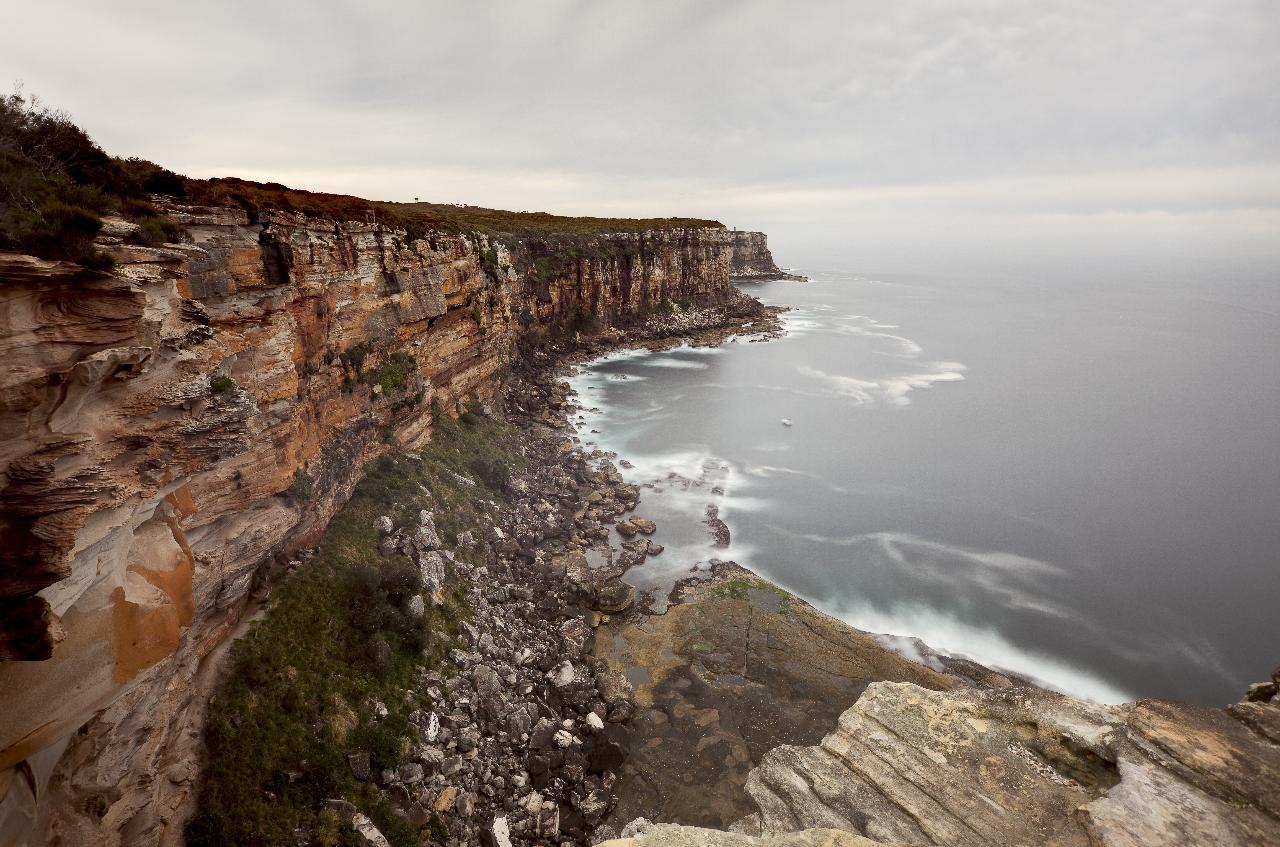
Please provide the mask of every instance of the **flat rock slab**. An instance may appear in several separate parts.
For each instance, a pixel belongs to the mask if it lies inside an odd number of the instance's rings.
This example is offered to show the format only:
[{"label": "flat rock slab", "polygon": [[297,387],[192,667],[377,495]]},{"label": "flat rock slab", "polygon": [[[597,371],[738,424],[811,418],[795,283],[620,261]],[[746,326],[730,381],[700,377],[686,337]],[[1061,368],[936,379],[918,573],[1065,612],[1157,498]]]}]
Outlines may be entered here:
[{"label": "flat rock slab", "polygon": [[762,833],[791,832],[821,826],[863,835],[881,842],[957,846],[1039,844],[1066,847],[1211,844],[1232,847],[1280,845],[1280,746],[1225,711],[1160,701],[1142,701],[1122,706],[1100,706],[1033,688],[929,690],[910,684],[876,683],[840,718],[838,728],[815,747],[783,746],[769,753],[750,776],[746,789],[760,810],[737,825],[742,831]]},{"label": "flat rock slab", "polygon": [[608,820],[617,828],[638,816],[699,826],[723,827],[754,810],[744,790],[749,772],[769,751],[779,744],[816,743],[870,682],[888,678],[943,689],[958,684],[957,679],[916,664],[881,646],[873,638],[819,612],[736,566],[707,582],[686,586],[678,603],[661,616],[638,616],[597,630],[595,653],[625,673],[635,688],[636,711],[630,755],[620,771],[619,804]]},{"label": "flat rock slab", "polygon": [[887,847],[862,837],[836,830],[817,829],[771,836],[755,837],[709,829],[666,824],[644,824],[634,836],[602,842],[598,847]]}]

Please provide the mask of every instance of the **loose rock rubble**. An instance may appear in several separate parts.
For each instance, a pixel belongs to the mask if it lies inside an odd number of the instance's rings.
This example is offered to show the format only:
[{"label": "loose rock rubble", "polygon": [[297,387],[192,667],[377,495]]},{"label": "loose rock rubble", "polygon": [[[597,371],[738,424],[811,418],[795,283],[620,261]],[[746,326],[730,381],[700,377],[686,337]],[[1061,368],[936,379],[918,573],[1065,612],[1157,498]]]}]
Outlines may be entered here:
[{"label": "loose rock rubble", "polygon": [[[568,386],[555,377],[556,361],[598,353],[593,344],[532,354],[535,365],[512,378],[512,415],[521,426],[520,450],[526,466],[506,483],[512,504],[483,533],[461,532],[452,545],[440,536],[433,513],[424,509],[412,525],[398,526],[388,516],[378,519],[382,555],[404,554],[417,565],[427,601],[439,606],[450,570],[463,580],[471,616],[460,624],[461,644],[449,652],[450,668],[444,672],[420,668],[416,688],[430,697],[433,707],[412,712],[409,763],[373,774],[367,753],[349,756],[350,768],[359,779],[376,783],[401,812],[444,845],[587,845],[615,834],[601,824],[613,806],[618,770],[627,755],[631,733],[625,725],[635,713],[633,688],[623,674],[590,655],[595,628],[633,607],[635,590],[619,578],[626,569],[663,550],[646,537],[657,530],[654,522],[635,515],[616,524],[625,541],[619,550],[609,550],[610,525],[637,506],[640,491],[624,481],[606,454],[579,450],[565,432],[566,414],[574,410]],[[726,321],[723,310],[688,311],[660,332],[707,330]],[[370,846],[386,843],[367,817],[353,810],[353,827]],[[450,549],[477,546],[483,566],[472,566]],[[586,553],[594,547],[605,563],[592,568]],[[408,611],[423,614],[422,598]]]}]

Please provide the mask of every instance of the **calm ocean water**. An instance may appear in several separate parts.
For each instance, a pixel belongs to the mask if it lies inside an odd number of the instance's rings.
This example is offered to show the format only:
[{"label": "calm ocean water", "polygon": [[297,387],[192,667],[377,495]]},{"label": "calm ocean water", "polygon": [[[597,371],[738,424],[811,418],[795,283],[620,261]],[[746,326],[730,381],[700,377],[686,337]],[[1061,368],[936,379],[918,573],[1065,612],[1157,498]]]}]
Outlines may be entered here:
[{"label": "calm ocean water", "polygon": [[[1246,682],[1263,678],[1280,659],[1280,303],[1268,285],[1149,280],[915,277],[812,271],[813,281],[745,286],[764,302],[791,305],[782,340],[653,353],[621,352],[583,369],[574,381],[582,405],[579,436],[635,464],[623,475],[645,487],[639,513],[658,521],[665,553],[627,575],[638,587],[663,593],[692,567],[713,557],[735,559],[860,629],[921,639],[937,648],[1030,676],[1054,688],[1105,702],[1157,695],[1219,705],[1239,698]],[[733,532],[730,548],[715,548],[700,519],[707,504],[715,504]]]}]

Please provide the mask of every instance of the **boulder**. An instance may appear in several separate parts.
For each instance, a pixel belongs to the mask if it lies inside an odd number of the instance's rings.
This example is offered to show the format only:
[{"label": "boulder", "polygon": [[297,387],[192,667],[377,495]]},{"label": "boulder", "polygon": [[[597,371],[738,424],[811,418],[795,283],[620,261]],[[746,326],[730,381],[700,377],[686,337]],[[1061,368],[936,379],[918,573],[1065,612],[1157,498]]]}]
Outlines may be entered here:
[{"label": "boulder", "polygon": [[367,816],[358,812],[352,818],[352,826],[360,840],[371,847],[391,847],[390,843]]}]

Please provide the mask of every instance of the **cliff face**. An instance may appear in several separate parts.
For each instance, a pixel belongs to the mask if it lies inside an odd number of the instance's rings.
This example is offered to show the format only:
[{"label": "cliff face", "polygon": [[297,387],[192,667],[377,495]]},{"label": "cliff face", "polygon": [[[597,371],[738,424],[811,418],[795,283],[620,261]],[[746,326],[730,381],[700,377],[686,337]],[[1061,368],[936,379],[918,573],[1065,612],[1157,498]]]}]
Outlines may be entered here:
[{"label": "cliff face", "polygon": [[[436,233],[412,243],[388,228],[283,214],[169,205],[165,214],[185,227],[192,242],[153,248],[124,244],[130,224],[110,220],[100,244],[118,263],[109,277],[68,264],[0,253],[0,347],[6,362],[0,381],[0,659],[0,687],[0,844],[22,843],[22,833],[47,831],[50,811],[96,820],[105,842],[151,843],[176,837],[171,818],[190,789],[211,655],[226,641],[267,572],[314,538],[354,489],[362,466],[393,445],[416,448],[430,437],[432,406],[454,411],[463,401],[493,402],[521,341],[594,320],[623,320],[666,298],[711,302],[730,298],[731,233],[721,229],[679,229],[601,237],[602,250],[559,254],[545,244],[518,254],[485,238]],[[46,797],[55,769],[58,798]]]},{"label": "cliff face", "polygon": [[735,230],[731,232],[732,246],[731,275],[738,279],[780,279],[805,280],[806,277],[785,272],[777,266],[768,247],[766,234],[761,232],[749,232]]}]

